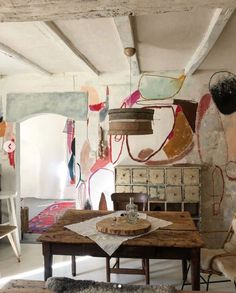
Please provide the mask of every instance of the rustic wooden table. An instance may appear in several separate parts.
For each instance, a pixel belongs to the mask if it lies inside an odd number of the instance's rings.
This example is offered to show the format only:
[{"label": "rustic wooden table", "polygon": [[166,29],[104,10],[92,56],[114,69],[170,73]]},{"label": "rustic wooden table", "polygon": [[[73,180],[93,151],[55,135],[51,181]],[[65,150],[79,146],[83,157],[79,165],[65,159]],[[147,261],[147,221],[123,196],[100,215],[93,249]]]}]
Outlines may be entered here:
[{"label": "rustic wooden table", "polygon": [[[186,273],[186,263],[188,259],[191,264],[191,270],[192,290],[200,290],[200,249],[204,244],[199,232],[198,232],[190,215],[188,212],[146,212],[150,216],[173,222],[173,224],[164,228],[158,229],[146,235],[131,239],[125,242],[114,252],[113,257],[128,258],[170,259],[178,259],[182,260],[183,266],[183,278]],[[59,221],[46,232],[40,236],[38,240],[42,242],[42,246],[44,258],[45,280],[52,275],[52,267],[53,255],[72,255],[81,256],[88,255],[96,257],[107,257],[108,255],[93,241],[87,237],[82,236],[64,227],[66,225],[85,221],[94,217],[101,216],[110,212],[81,210],[68,210]]]}]

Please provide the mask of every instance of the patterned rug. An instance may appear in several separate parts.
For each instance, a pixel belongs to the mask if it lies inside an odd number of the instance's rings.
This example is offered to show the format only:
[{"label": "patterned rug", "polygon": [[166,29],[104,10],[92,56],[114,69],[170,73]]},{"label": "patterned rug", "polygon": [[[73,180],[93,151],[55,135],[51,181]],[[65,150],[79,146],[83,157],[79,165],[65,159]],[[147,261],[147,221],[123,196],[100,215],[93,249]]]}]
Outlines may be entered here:
[{"label": "patterned rug", "polygon": [[42,211],[36,216],[32,218],[29,222],[29,233],[33,233],[40,234],[47,230],[50,226],[51,226],[64,214],[67,209],[75,208],[75,202],[73,201],[61,201],[63,202],[58,202],[52,204]]}]

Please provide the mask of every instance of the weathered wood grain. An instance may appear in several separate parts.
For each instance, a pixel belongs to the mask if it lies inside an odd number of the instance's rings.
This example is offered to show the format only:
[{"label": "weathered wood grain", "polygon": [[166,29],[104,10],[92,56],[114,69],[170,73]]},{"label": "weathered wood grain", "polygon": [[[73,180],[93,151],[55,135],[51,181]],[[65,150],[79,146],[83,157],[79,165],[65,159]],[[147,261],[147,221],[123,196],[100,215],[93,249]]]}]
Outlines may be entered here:
[{"label": "weathered wood grain", "polygon": [[[147,235],[138,237],[133,240],[131,239],[123,243],[122,245],[129,246],[136,245],[134,246],[167,247],[179,247],[184,248],[199,247],[203,247],[204,243],[191,218],[190,214],[187,212],[147,212],[148,215],[165,220],[170,221],[173,223],[172,225],[162,228],[156,230]],[[87,237],[82,236],[64,227],[66,225],[85,221],[94,217],[108,214],[112,212],[100,211],[87,211],[73,210],[73,209],[67,211],[57,224],[53,225],[49,230],[40,236],[38,240],[42,242],[76,244],[93,244],[94,242]]]},{"label": "weathered wood grain", "polygon": [[118,0],[96,0],[92,1],[76,0],[71,0],[68,6],[68,0],[33,0],[29,1],[21,0],[2,0],[0,4],[0,21],[3,22],[42,21],[47,21],[65,19],[93,18],[98,17],[109,17],[135,15],[154,14],[179,11],[189,11],[197,7],[215,8],[219,7],[224,8],[231,8],[236,6],[235,1],[233,0],[197,0],[199,1],[191,0],[181,0],[177,1],[169,0],[128,0],[124,1]]},{"label": "weathered wood grain", "polygon": [[148,221],[144,219],[138,219],[137,223],[133,224],[128,223],[126,218],[124,217],[115,217],[117,218],[110,217],[97,222],[96,227],[99,232],[116,235],[126,236],[130,236],[137,235],[145,233],[149,231],[151,227],[151,223]]},{"label": "weathered wood grain", "polygon": [[13,280],[8,283],[1,289],[0,290],[1,293],[33,293],[31,292],[38,293],[48,293],[55,292],[47,289],[46,289],[44,281],[28,280],[22,280],[18,279],[20,280]]},{"label": "weathered wood grain", "polygon": [[0,228],[0,239],[16,229],[16,228],[15,226],[7,225],[1,225]]}]

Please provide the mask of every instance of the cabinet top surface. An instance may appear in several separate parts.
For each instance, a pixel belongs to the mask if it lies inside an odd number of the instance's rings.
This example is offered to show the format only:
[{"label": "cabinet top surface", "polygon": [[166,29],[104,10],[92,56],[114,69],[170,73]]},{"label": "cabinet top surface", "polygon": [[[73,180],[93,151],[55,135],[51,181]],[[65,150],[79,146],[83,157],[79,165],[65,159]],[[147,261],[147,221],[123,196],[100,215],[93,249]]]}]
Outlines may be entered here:
[{"label": "cabinet top surface", "polygon": [[149,166],[141,165],[143,166],[135,165],[116,165],[115,168],[139,168],[152,169],[156,169],[173,168],[201,168],[202,166],[203,165],[195,164],[178,164],[174,165],[163,165]]}]

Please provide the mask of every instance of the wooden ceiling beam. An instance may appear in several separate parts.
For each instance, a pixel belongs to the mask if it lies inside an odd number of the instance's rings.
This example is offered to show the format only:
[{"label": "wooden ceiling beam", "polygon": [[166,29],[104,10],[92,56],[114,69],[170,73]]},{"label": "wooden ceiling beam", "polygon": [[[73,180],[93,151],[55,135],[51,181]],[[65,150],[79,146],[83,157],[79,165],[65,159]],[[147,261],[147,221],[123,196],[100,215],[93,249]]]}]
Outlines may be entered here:
[{"label": "wooden ceiling beam", "polygon": [[86,69],[93,73],[97,75],[100,73],[92,63],[88,60],[84,54],[79,51],[71,41],[60,29],[55,23],[51,21],[46,21],[48,22],[41,22],[35,23],[35,24],[41,32],[46,34],[47,35],[60,45],[63,49],[68,51],[68,50],[74,54],[85,68]]},{"label": "wooden ceiling beam", "polygon": [[30,66],[31,67],[35,70],[47,75],[52,75],[52,73],[42,67],[33,61],[29,59],[21,54],[17,52],[11,48],[2,43],[0,43],[0,53],[7,55],[9,57],[11,57],[25,64]]},{"label": "wooden ceiling beam", "polygon": [[185,75],[190,75],[194,73],[199,67],[207,56],[219,37],[234,11],[234,9],[233,8],[229,9],[215,8],[214,12],[207,30],[204,36],[199,45],[190,59],[185,68]]},{"label": "wooden ceiling beam", "polygon": [[[132,25],[131,18],[127,16],[122,16],[124,17],[118,17],[114,18],[114,22],[116,26],[119,35],[123,48],[131,47],[136,49],[136,45],[134,39],[133,27]],[[139,62],[137,56],[137,49],[136,52],[132,57],[127,57],[126,55],[128,63],[132,62],[131,63],[131,73],[134,75],[139,75],[140,73],[140,69]]]},{"label": "wooden ceiling beam", "polygon": [[36,0],[32,1],[18,0],[1,0],[0,9],[0,22],[11,22],[34,21],[48,21],[85,18],[112,17],[119,16],[154,14],[170,12],[185,11],[189,11],[195,8],[203,7],[208,8],[215,8],[219,7],[224,8],[232,8],[236,6],[235,0],[180,0],[176,1],[170,0],[98,0],[91,1],[79,0],[72,0],[68,2],[68,0]]}]

